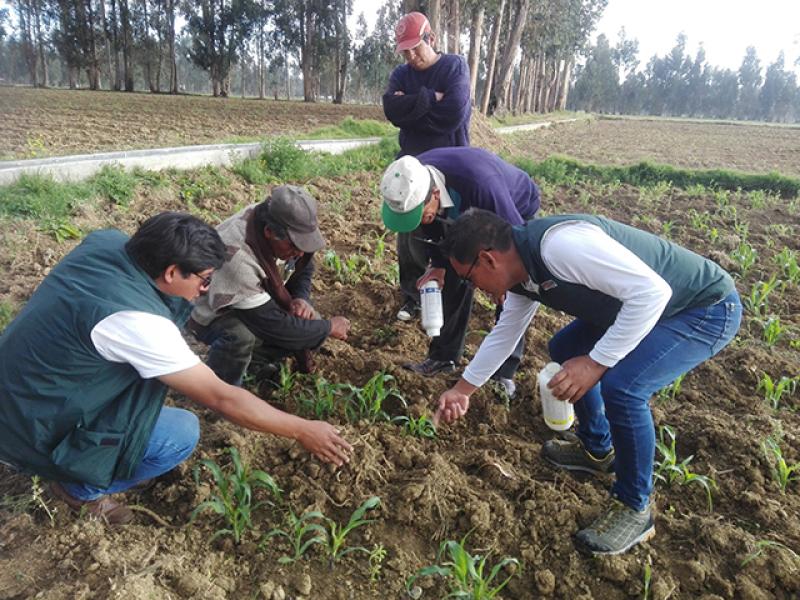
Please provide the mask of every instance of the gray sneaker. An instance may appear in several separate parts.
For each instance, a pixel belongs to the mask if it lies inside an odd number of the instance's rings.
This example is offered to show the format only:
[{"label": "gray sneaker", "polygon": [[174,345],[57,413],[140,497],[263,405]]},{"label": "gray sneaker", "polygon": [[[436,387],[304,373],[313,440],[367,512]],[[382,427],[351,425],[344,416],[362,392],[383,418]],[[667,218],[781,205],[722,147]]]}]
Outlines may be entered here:
[{"label": "gray sneaker", "polygon": [[578,532],[576,536],[576,543],[580,551],[595,555],[612,555],[624,553],[636,544],[647,540],[655,535],[654,522],[650,505],[644,511],[637,511],[612,498],[610,507],[587,528]]},{"label": "gray sneaker", "polygon": [[610,473],[613,468],[615,454],[613,448],[603,457],[596,457],[584,449],[583,445],[577,438],[570,440],[565,440],[554,438],[544,443],[542,450],[542,455],[545,460],[557,467],[572,471],[580,471],[595,474]]}]

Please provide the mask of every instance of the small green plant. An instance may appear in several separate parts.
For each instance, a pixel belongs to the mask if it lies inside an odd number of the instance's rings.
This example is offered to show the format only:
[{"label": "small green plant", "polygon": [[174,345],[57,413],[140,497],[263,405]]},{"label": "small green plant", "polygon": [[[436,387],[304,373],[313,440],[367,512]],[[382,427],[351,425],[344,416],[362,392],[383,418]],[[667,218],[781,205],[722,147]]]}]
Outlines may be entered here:
[{"label": "small green plant", "polygon": [[665,181],[660,181],[652,185],[640,187],[639,192],[639,201],[644,204],[650,206],[660,203],[666,198],[672,188],[671,182]]},{"label": "small green plant", "polygon": [[800,266],[797,261],[797,252],[785,246],[782,251],[774,256],[774,260],[782,271],[782,275],[787,284],[796,286],[800,284]]},{"label": "small green plant", "polygon": [[416,418],[410,416],[403,415],[392,418],[392,422],[402,426],[404,433],[415,437],[429,438],[435,438],[437,434],[436,427],[431,417],[426,415],[422,415]]},{"label": "small green plant", "polygon": [[374,545],[369,554],[369,566],[370,582],[375,583],[380,577],[383,565],[383,562],[387,555],[387,551],[383,545],[379,543]]},{"label": "small green plant", "polygon": [[742,278],[746,277],[750,270],[755,264],[758,258],[758,253],[750,244],[743,240],[736,249],[730,255],[731,259],[736,262],[739,268],[739,273]]},{"label": "small green plant", "polygon": [[741,566],[743,567],[753,560],[759,557],[768,549],[774,549],[785,552],[796,562],[800,562],[800,556],[794,550],[779,542],[765,539],[756,541],[754,551],[747,555],[747,557],[741,562]]},{"label": "small green plant", "polygon": [[694,473],[689,469],[689,465],[695,456],[692,455],[678,462],[676,447],[676,432],[672,427],[665,425],[659,428],[659,438],[656,442],[656,449],[661,455],[661,460],[656,460],[654,478],[668,486],[677,483],[682,486],[695,483],[701,486],[706,494],[709,511],[713,510],[712,492],[716,489],[716,482],[710,477]]},{"label": "small green plant", "polygon": [[681,391],[682,383],[685,378],[686,374],[684,373],[674,380],[672,383],[658,391],[656,395],[658,401],[664,402],[673,401]]},{"label": "small green plant", "polygon": [[326,420],[335,413],[343,392],[347,388],[347,384],[339,384],[327,381],[324,377],[318,376],[314,381],[313,389],[306,390],[300,395],[299,407],[302,414],[314,416],[317,420]]},{"label": "small green plant", "polygon": [[363,419],[373,422],[379,420],[390,420],[384,409],[383,405],[387,398],[395,397],[405,406],[405,399],[393,383],[396,378],[382,371],[374,374],[362,387],[347,385],[348,393],[345,403],[345,413],[347,418],[353,422]]},{"label": "small green plant", "polygon": [[652,560],[650,556],[648,556],[648,559],[644,566],[643,579],[643,587],[642,600],[647,600],[650,598],[651,590],[652,568],[651,566]]},{"label": "small green plant", "polygon": [[718,241],[719,237],[719,231],[717,227],[713,227],[709,230],[708,234],[709,240],[712,244],[714,244]]},{"label": "small green plant", "polygon": [[[450,588],[450,592],[447,597],[464,598],[475,600],[489,600],[496,597],[518,572],[519,561],[512,557],[504,557],[489,570],[488,556],[472,555],[466,548],[467,535],[460,541],[448,540],[442,543],[437,554],[437,564],[419,569],[406,583],[407,590],[411,589],[415,581],[421,577],[436,575],[446,579]],[[502,572],[507,569],[511,572],[503,580],[499,581]]]},{"label": "small green plant", "polygon": [[201,459],[194,469],[195,484],[200,485],[200,471],[204,467],[211,473],[214,486],[210,499],[203,502],[192,511],[190,518],[191,523],[199,513],[209,510],[222,517],[227,526],[215,532],[211,541],[222,535],[231,535],[237,545],[240,541],[244,532],[253,527],[252,514],[259,507],[271,501],[253,503],[253,491],[259,487],[269,492],[280,503],[282,491],[272,477],[262,470],[252,469],[242,462],[237,448],[231,447],[226,450],[231,458],[231,472],[227,473],[215,461],[208,459]]},{"label": "small green plant", "polygon": [[277,397],[284,401],[288,400],[291,397],[295,384],[300,377],[299,373],[293,370],[291,366],[286,362],[281,362],[275,393]]},{"label": "small green plant", "polygon": [[694,229],[700,232],[704,232],[709,230],[711,221],[711,215],[706,212],[701,213],[693,208],[689,210],[690,223]]},{"label": "small green plant", "polygon": [[347,539],[351,532],[358,528],[373,522],[373,519],[365,519],[364,516],[367,511],[377,508],[380,504],[380,498],[374,495],[362,503],[352,514],[347,524],[341,525],[332,519],[327,518],[327,530],[326,547],[328,554],[330,567],[333,568],[336,562],[344,556],[353,552],[363,552],[367,554],[371,554],[369,550],[363,547],[359,546],[345,548]]},{"label": "small green plant", "polygon": [[789,464],[784,457],[778,441],[770,437],[762,442],[762,448],[768,463],[770,466],[773,478],[778,484],[780,488],[781,494],[785,494],[787,486],[794,481],[800,480],[800,462]]},{"label": "small green plant", "polygon": [[44,511],[49,520],[51,527],[55,527],[55,515],[57,512],[57,508],[51,508],[46,501],[40,476],[34,475],[31,477],[30,490],[28,493],[16,495],[5,495],[0,498],[0,509],[7,510],[14,514],[19,514],[40,509]]},{"label": "small green plant", "polygon": [[385,232],[379,235],[374,231],[371,232],[372,241],[374,245],[373,257],[376,262],[380,262],[384,259],[386,246],[385,238],[388,232]]},{"label": "small green plant", "polygon": [[42,224],[41,230],[45,233],[51,236],[59,243],[61,243],[69,239],[81,239],[83,235],[80,229],[65,219],[59,219]]},{"label": "small green plant", "polygon": [[0,335],[13,319],[18,311],[18,308],[12,303],[7,300],[0,300]]},{"label": "small green plant", "polygon": [[785,376],[776,381],[768,374],[765,371],[758,383],[757,391],[763,392],[764,398],[774,410],[778,410],[784,395],[792,395],[795,391],[797,387],[797,377],[792,378]]},{"label": "small green plant", "polygon": [[718,209],[722,209],[730,205],[730,191],[723,189],[714,191],[714,199]]},{"label": "small green plant", "polygon": [[343,259],[334,250],[330,250],[325,253],[323,260],[323,264],[334,273],[336,279],[345,284],[353,284],[359,282],[370,267],[369,260],[359,254],[351,255]]},{"label": "small green plant", "polygon": [[97,193],[105,197],[115,205],[124,207],[128,205],[132,199],[138,183],[136,175],[120,167],[112,166],[104,166],[98,173],[91,178],[90,183]]},{"label": "small green plant", "polygon": [[674,221],[670,220],[662,223],[662,234],[664,238],[668,239],[672,239],[673,232],[675,225]]},{"label": "small green plant", "polygon": [[286,564],[294,562],[302,558],[311,547],[316,544],[325,544],[326,538],[326,530],[324,526],[313,520],[322,521],[325,517],[320,511],[307,512],[298,518],[290,509],[286,516],[288,529],[275,528],[266,534],[263,541],[259,544],[260,549],[264,549],[272,537],[284,537],[290,542],[292,551],[291,556],[287,554],[278,559],[279,564]]},{"label": "small green plant", "polygon": [[765,316],[769,306],[768,302],[770,296],[779,286],[781,282],[773,275],[767,282],[760,281],[752,285],[750,294],[744,300],[745,306],[755,318],[761,319]]},{"label": "small green plant", "polygon": [[782,324],[779,316],[772,316],[764,323],[763,334],[763,338],[766,344],[771,347],[776,344],[786,331]]}]

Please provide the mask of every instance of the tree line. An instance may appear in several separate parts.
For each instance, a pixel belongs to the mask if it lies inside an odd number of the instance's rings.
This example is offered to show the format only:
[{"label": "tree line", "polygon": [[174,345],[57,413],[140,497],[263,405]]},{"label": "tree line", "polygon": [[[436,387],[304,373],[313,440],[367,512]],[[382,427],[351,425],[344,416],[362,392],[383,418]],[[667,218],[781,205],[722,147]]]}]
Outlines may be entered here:
[{"label": "tree line", "polygon": [[[614,47],[604,35],[598,36],[596,43],[588,47],[586,62],[577,71],[569,108],[605,113],[755,120],[779,122],[800,122],[800,87],[795,73],[786,66],[783,52],[764,69],[754,47],[748,47],[738,70],[715,67],[707,64],[705,51],[701,44],[695,56],[686,52],[687,37],[680,33],[672,50],[664,56],[653,55],[643,70],[639,70],[638,40],[627,38],[623,28]],[[799,57],[794,66],[800,66]]]},{"label": "tree line", "polygon": [[545,112],[566,107],[574,63],[606,5],[608,0],[384,0],[371,33],[362,14],[352,32],[346,22],[352,14],[352,0],[11,0],[11,14],[0,12],[0,78],[9,83],[125,91],[146,90],[153,92],[209,92],[216,96],[241,95],[291,97],[301,94],[306,101],[379,101],[391,71],[402,59],[394,51],[394,25],[403,13],[417,9],[428,15],[442,51],[467,55],[475,104],[482,112]]}]

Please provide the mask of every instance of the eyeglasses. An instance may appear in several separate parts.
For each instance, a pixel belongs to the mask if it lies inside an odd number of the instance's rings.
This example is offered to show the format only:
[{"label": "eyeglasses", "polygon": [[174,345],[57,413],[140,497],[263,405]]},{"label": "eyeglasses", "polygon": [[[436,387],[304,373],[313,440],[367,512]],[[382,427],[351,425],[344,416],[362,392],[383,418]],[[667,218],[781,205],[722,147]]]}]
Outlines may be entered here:
[{"label": "eyeglasses", "polygon": [[493,248],[489,247],[488,248],[480,249],[471,263],[470,266],[464,275],[460,277],[461,281],[464,285],[473,285],[473,284],[470,278],[473,271],[476,266],[479,259],[481,250],[488,252]]},{"label": "eyeglasses", "polygon": [[202,281],[201,286],[202,289],[208,289],[212,282],[212,275],[204,276],[198,273],[194,272],[192,274],[198,277]]}]

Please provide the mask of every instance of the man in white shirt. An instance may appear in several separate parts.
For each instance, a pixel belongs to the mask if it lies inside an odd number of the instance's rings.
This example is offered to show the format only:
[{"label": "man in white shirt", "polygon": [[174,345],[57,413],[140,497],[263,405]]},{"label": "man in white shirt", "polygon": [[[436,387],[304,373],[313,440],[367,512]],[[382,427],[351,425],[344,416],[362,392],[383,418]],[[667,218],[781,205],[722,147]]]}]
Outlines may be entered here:
[{"label": "man in white shirt", "polygon": [[305,420],[279,411],[247,391],[221,381],[189,348],[180,333],[195,299],[208,289],[213,273],[222,264],[226,250],[215,230],[191,215],[164,212],[147,220],[131,238],[116,230],[94,231],[53,269],[0,338],[0,461],[52,480],[51,490],[71,507],[119,524],[130,520],[133,512],[107,495],[127,490],[174,468],[189,456],[200,437],[197,417],[187,410],[162,406],[168,387],[238,424],[254,430],[294,438],[322,460],[340,465],[347,461],[351,447],[329,423]]},{"label": "man in white shirt", "polygon": [[470,396],[507,357],[524,334],[539,303],[561,310],[577,318],[549,341],[550,356],[563,367],[548,384],[556,398],[573,403],[578,417],[577,440],[551,440],[543,445],[543,457],[558,468],[592,473],[615,472],[611,505],[592,525],[576,534],[579,548],[594,554],[619,554],[655,534],[650,502],[655,444],[654,424],[648,403],[653,393],[721,350],[736,335],[741,319],[741,304],[731,277],[717,264],[673,243],[615,221],[589,215],[564,215],[541,218],[515,228],[487,211],[470,211],[455,221],[441,248],[460,277],[498,298],[507,298],[500,318],[457,384],[440,396],[436,419],[449,423],[467,414]]}]

